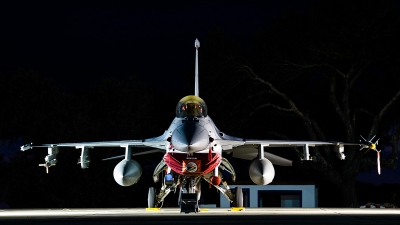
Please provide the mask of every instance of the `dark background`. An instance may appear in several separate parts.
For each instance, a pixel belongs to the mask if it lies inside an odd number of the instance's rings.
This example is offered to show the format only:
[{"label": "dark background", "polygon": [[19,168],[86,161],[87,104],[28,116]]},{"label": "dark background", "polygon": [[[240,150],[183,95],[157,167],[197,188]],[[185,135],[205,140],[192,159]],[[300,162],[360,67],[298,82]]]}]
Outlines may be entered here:
[{"label": "dark background", "polygon": [[[306,15],[312,7],[313,1],[288,1],[263,2],[253,1],[226,1],[168,2],[148,1],[144,3],[105,3],[89,4],[18,2],[0,4],[0,72],[3,77],[4,93],[3,112],[16,112],[13,117],[6,117],[1,122],[2,179],[0,185],[7,188],[2,190],[0,197],[1,207],[123,207],[144,206],[148,187],[152,185],[151,176],[154,167],[163,155],[142,156],[138,159],[144,167],[144,175],[136,187],[124,188],[115,183],[111,174],[116,161],[101,162],[101,158],[122,154],[120,149],[109,149],[92,155],[91,169],[82,171],[75,162],[79,153],[75,150],[60,154],[58,166],[50,169],[50,174],[43,174],[45,169],[36,167],[46,154],[46,150],[35,150],[23,153],[18,152],[19,146],[27,142],[46,143],[78,141],[94,141],[148,138],[162,134],[174,117],[175,104],[183,97],[194,93],[194,39],[199,38],[201,45],[199,52],[200,58],[200,94],[209,105],[209,113],[218,127],[227,133],[243,137],[265,138],[261,128],[247,129],[258,126],[257,120],[247,114],[229,115],[230,109],[220,110],[221,104],[212,98],[220,93],[215,91],[212,77],[202,72],[215,70],[212,51],[219,47],[232,48],[232,54],[242,54],[261,45],[256,39],[263,31],[270,29],[272,22],[292,11]],[[369,168],[358,176],[358,192],[361,205],[369,201],[393,201],[399,189],[399,171],[384,169],[381,176],[376,175],[375,168]],[[281,170],[277,168],[277,182],[286,183],[294,182],[292,177],[298,177],[295,182],[315,183],[316,178],[306,172],[300,176],[293,171]],[[320,194],[329,197],[320,197],[325,205],[336,206],[331,196],[335,189],[325,188],[330,185],[319,182]],[[247,171],[240,161],[233,161],[242,183],[248,182]],[[223,107],[228,108],[237,106],[234,96]],[[218,86],[221,92],[228,89],[232,82]],[[378,189],[377,199],[364,198]],[[218,196],[214,190],[209,191],[204,187],[205,193],[212,197]],[[167,204],[175,204],[176,200],[169,195]],[[220,36],[225,40],[218,45],[214,45]],[[291,131],[302,133],[301,127]],[[294,138],[307,138],[300,134]],[[134,204],[126,198],[136,199]],[[390,192],[390,197],[380,196]],[[48,107],[48,114],[41,112]],[[400,2],[394,1],[397,8]]]},{"label": "dark background", "polygon": [[194,63],[193,55],[194,39],[199,38],[201,42],[212,29],[221,29],[229,36],[244,46],[248,47],[258,31],[267,27],[271,19],[277,17],[286,11],[292,9],[304,12],[311,6],[311,1],[279,1],[266,4],[261,4],[256,1],[202,1],[196,2],[178,1],[172,2],[152,1],[135,3],[62,4],[58,3],[16,3],[12,5],[7,4],[1,7],[2,34],[1,62],[0,67],[3,72],[15,70],[15,68],[34,68],[39,71],[42,76],[51,77],[64,86],[71,88],[84,88],[98,82],[103,78],[112,76],[119,78],[124,78],[131,75],[136,75],[151,85],[158,85],[168,82],[175,85],[182,82],[182,76],[192,68]]}]

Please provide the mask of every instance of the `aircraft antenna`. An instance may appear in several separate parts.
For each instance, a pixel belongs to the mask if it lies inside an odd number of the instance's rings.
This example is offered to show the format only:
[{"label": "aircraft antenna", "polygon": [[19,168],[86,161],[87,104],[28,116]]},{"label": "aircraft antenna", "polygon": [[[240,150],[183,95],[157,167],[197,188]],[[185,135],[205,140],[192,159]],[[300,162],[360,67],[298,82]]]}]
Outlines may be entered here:
[{"label": "aircraft antenna", "polygon": [[195,44],[196,51],[195,68],[195,96],[199,96],[199,91],[198,74],[198,50],[200,46],[200,43],[198,39],[196,37]]}]

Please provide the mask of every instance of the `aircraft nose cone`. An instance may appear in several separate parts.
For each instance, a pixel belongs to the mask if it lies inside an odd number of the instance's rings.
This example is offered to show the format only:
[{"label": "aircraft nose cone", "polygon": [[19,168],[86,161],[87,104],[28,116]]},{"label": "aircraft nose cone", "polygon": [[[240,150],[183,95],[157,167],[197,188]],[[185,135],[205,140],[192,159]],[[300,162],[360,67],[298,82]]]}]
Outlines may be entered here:
[{"label": "aircraft nose cone", "polygon": [[190,121],[184,123],[175,129],[172,134],[171,141],[172,144],[175,149],[186,152],[190,152],[190,153],[207,149],[209,142],[209,136],[207,130],[206,130],[196,122],[188,122]]}]

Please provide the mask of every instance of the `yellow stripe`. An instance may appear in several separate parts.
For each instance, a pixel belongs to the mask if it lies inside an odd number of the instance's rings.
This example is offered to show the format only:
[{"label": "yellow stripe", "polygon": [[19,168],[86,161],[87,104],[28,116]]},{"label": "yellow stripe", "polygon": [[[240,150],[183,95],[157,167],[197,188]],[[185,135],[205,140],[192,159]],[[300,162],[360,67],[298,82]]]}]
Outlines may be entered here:
[{"label": "yellow stripe", "polygon": [[232,206],[231,211],[245,211],[245,208],[243,207],[233,207]]},{"label": "yellow stripe", "polygon": [[199,212],[205,212],[209,210],[209,208],[199,208]]},{"label": "yellow stripe", "polygon": [[161,209],[159,208],[146,208],[146,211],[158,211]]}]

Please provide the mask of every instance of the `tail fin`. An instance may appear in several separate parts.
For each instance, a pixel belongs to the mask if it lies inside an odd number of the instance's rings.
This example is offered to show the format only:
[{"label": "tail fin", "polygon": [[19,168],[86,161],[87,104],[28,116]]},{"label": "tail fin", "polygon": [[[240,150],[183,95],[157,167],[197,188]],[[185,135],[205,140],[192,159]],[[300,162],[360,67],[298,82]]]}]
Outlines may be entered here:
[{"label": "tail fin", "polygon": [[196,37],[195,44],[196,52],[195,69],[195,96],[199,96],[199,91],[198,74],[198,50],[200,46],[200,43],[198,39]]}]

